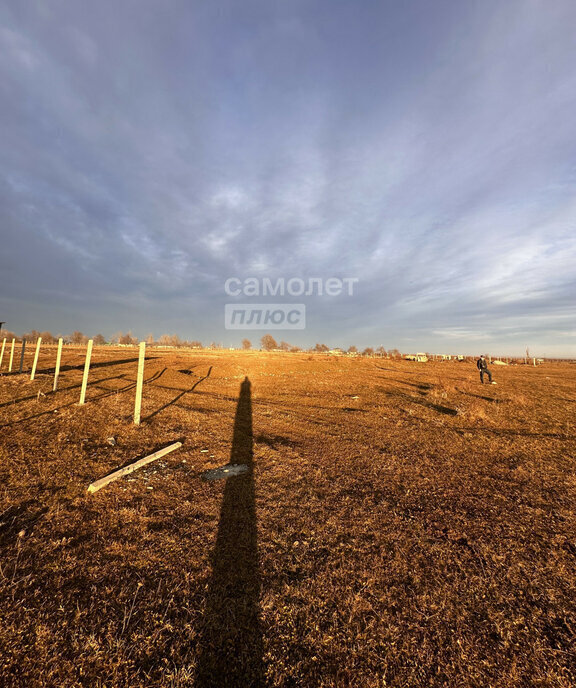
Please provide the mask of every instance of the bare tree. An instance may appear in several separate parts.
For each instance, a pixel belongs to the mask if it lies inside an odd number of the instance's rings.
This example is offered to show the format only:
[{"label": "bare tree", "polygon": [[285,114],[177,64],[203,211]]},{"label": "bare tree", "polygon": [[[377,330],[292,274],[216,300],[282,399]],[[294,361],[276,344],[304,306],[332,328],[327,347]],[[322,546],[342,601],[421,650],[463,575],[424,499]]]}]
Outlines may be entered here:
[{"label": "bare tree", "polygon": [[162,334],[158,340],[158,344],[161,346],[180,347],[184,344],[183,343],[179,336],[175,334],[170,335],[168,334]]},{"label": "bare tree", "polygon": [[23,338],[28,342],[35,342],[41,335],[41,333],[34,329],[29,332],[23,335]]},{"label": "bare tree", "polygon": [[78,331],[74,331],[70,336],[70,340],[72,344],[83,344],[87,343],[88,339],[82,332]]},{"label": "bare tree", "polygon": [[128,332],[124,334],[121,334],[118,340],[118,343],[124,345],[134,345],[138,343],[138,339],[135,337],[133,337],[131,331]]},{"label": "bare tree", "polygon": [[291,347],[292,346],[288,343],[284,341],[281,341],[278,347],[279,348],[283,351],[290,351]]},{"label": "bare tree", "polygon": [[8,330],[3,329],[0,333],[1,335],[0,340],[3,340],[5,337],[8,343],[9,342],[13,339],[18,339],[17,335],[13,332]]},{"label": "bare tree", "polygon": [[374,353],[374,349],[370,347],[368,347],[364,349],[362,353],[365,356],[372,356]]},{"label": "bare tree", "polygon": [[52,334],[48,331],[45,331],[40,333],[41,338],[43,343],[52,344],[56,342],[56,340]]},{"label": "bare tree", "polygon": [[147,346],[151,346],[154,345],[155,342],[153,333],[149,333],[146,337],[145,341],[146,341]]},{"label": "bare tree", "polygon": [[242,340],[242,347],[244,350],[248,350],[251,349],[252,345],[251,341],[248,339],[246,338]]},{"label": "bare tree", "polygon": [[318,343],[314,346],[314,351],[321,353],[324,353],[330,350],[328,346],[324,344]]},{"label": "bare tree", "polygon": [[98,334],[93,337],[93,341],[94,345],[100,346],[106,344],[106,340],[102,334]]},{"label": "bare tree", "polygon": [[275,339],[269,334],[265,334],[261,339],[261,345],[264,350],[269,351],[277,348],[277,343]]},{"label": "bare tree", "polygon": [[348,353],[357,353],[358,351],[357,347],[353,345],[352,345],[347,349]]}]

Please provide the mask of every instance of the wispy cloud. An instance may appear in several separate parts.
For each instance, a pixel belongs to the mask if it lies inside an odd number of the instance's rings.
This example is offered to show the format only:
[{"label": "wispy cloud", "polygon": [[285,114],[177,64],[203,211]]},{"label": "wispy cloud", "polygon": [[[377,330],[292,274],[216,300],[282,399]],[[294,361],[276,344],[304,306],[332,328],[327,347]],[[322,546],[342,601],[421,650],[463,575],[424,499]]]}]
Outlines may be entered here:
[{"label": "wispy cloud", "polygon": [[311,299],[312,316],[298,342],[357,340],[359,345],[421,341],[419,348],[440,349],[458,340],[472,348],[476,340],[510,351],[531,342],[545,352],[572,353],[576,287],[575,169],[576,49],[573,40],[576,6],[569,0],[547,3],[537,0],[428,3],[264,2],[160,5],[146,1],[122,3],[4,3],[1,13],[0,120],[4,138],[0,178],[2,312],[13,329],[41,328],[113,331],[123,327],[139,331],[178,329],[185,336],[231,341],[223,329],[224,280],[228,277],[360,277],[355,297],[337,302]]}]

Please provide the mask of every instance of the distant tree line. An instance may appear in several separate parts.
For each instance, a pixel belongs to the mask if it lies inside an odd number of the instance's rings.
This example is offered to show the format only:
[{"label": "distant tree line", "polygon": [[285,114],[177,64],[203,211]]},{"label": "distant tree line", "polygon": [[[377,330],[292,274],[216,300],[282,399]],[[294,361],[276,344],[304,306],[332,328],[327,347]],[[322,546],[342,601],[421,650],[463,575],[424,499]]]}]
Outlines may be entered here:
[{"label": "distant tree line", "polygon": [[[356,346],[352,345],[346,350],[339,348],[331,348],[327,345],[323,343],[316,343],[315,346],[307,350],[309,353],[325,353],[332,352],[338,354],[342,354],[347,353],[353,355],[357,355],[372,356],[376,355],[381,356],[401,356],[400,352],[396,349],[392,349],[388,354],[382,345],[375,349],[368,347],[360,352]],[[277,343],[273,336],[269,334],[265,334],[260,340],[262,349],[266,351],[281,351],[298,352],[303,350],[300,347],[292,345],[284,341]],[[244,349],[250,349],[252,345],[250,341],[246,339],[242,343]]]},{"label": "distant tree line", "polygon": [[[346,349],[338,348],[331,348],[323,343],[317,343],[309,349],[304,349],[283,340],[279,342],[270,334],[265,334],[260,339],[260,349],[266,351],[325,353],[386,357],[391,359],[400,358],[404,356],[397,348],[386,349],[382,346],[365,348],[360,351],[355,345],[351,345]],[[48,331],[40,331],[33,329],[21,335],[16,334],[10,330],[0,329],[0,343],[4,337],[8,341],[14,339],[19,342],[24,339],[29,342],[34,342],[41,336],[43,344],[56,344],[61,337],[66,344],[85,345],[90,338],[79,330],[66,335],[59,334],[55,335]],[[143,340],[149,346],[154,346],[174,348],[203,348],[202,341],[182,339],[176,334],[163,334],[157,340],[150,332]],[[103,335],[99,333],[91,337],[95,346],[112,345],[133,346],[139,344],[139,339],[130,332],[118,331],[108,341]],[[525,357],[500,357],[511,363],[521,364],[530,363],[529,355]],[[246,338],[241,341],[242,350],[251,350],[253,346],[252,341]],[[213,341],[207,348],[215,350],[224,348],[222,344]],[[465,360],[472,360],[476,357],[466,356]],[[427,353],[428,358],[432,360],[432,354]]]},{"label": "distant tree line", "polygon": [[[61,337],[65,344],[85,345],[91,338],[95,346],[106,345],[138,345],[140,340],[129,331],[125,333],[121,331],[116,333],[108,341],[103,335],[99,333],[90,337],[79,330],[66,335],[59,334],[55,335],[48,331],[38,331],[34,329],[21,335],[15,333],[9,330],[3,329],[0,332],[0,341],[5,338],[9,341],[13,339],[19,342],[23,340],[34,342],[41,337],[44,344],[56,344]],[[153,335],[149,333],[144,340],[149,346],[160,346],[202,348],[202,342],[195,340],[183,340],[177,335],[164,334],[156,341]]]},{"label": "distant tree line", "polygon": [[[0,338],[32,341],[36,341],[40,336],[44,344],[55,344],[61,337],[66,344],[79,345],[85,345],[91,338],[80,331],[75,331],[67,335],[53,335],[48,331],[42,331],[32,330],[22,335],[18,335],[8,330],[2,329]],[[330,351],[337,353],[344,353],[369,356],[378,355],[378,356],[401,357],[400,350],[392,349],[387,352],[382,346],[375,349],[368,347],[361,351],[354,345],[349,346],[347,350],[338,348],[334,349],[323,343],[316,343],[314,347],[303,350],[312,353],[326,353]],[[149,346],[154,346],[176,348],[203,348],[202,341],[181,339],[178,334],[163,334],[157,339],[150,332],[143,340]],[[96,346],[109,345],[134,346],[139,344],[139,339],[130,332],[118,331],[108,341],[103,335],[99,333],[91,337]],[[302,348],[284,341],[277,342],[271,334],[266,334],[260,338],[260,349],[267,351],[302,352]],[[243,350],[252,350],[252,342],[246,338],[241,343]],[[221,344],[212,341],[208,348],[213,349],[224,348]]]}]

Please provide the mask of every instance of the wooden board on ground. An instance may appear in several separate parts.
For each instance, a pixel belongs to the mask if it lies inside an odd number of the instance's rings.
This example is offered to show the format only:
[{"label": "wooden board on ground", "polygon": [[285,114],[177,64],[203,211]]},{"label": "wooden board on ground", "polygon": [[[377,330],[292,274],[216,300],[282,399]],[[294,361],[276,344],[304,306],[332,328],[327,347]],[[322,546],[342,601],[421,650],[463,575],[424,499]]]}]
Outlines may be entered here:
[{"label": "wooden board on ground", "polygon": [[181,447],[183,443],[177,442],[172,444],[125,467],[117,470],[110,474],[96,481],[89,485],[88,490],[89,493],[94,493],[111,482],[116,480],[161,457]]}]

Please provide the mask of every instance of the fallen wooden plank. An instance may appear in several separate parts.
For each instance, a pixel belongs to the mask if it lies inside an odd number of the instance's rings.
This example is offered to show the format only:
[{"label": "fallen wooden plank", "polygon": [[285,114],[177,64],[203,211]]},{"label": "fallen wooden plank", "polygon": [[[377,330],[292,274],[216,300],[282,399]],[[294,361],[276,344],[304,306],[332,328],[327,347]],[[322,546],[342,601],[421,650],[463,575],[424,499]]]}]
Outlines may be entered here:
[{"label": "fallen wooden plank", "polygon": [[179,442],[176,442],[127,466],[117,470],[110,474],[96,481],[89,485],[88,490],[89,493],[94,493],[111,482],[116,480],[121,477],[128,474],[149,463],[181,447],[183,443]]}]

